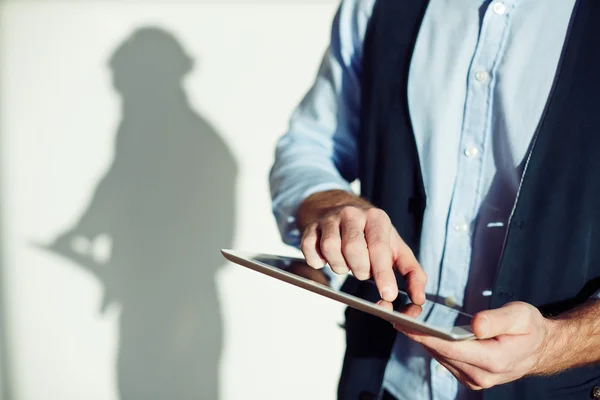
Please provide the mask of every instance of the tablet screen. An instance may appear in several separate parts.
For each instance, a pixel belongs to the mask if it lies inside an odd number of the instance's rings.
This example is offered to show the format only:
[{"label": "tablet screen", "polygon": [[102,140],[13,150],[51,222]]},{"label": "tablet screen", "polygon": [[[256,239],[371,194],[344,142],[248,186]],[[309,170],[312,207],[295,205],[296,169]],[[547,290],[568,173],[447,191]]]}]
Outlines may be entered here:
[{"label": "tablet screen", "polygon": [[[433,328],[449,332],[456,327],[464,327],[470,325],[471,316],[463,312],[456,306],[452,307],[445,304],[443,299],[433,294],[426,294],[426,302],[421,306],[413,304],[406,293],[400,290],[397,299],[392,303],[381,300],[378,296],[374,281],[368,281],[373,287],[373,293],[377,296],[370,299],[361,298],[368,301],[372,304],[390,311],[394,311],[417,321],[425,323]],[[344,292],[344,286],[336,283],[336,274],[327,266],[320,270],[315,270],[302,260],[293,258],[269,255],[254,255],[250,257],[255,261],[308,280],[315,284],[339,291]]]}]

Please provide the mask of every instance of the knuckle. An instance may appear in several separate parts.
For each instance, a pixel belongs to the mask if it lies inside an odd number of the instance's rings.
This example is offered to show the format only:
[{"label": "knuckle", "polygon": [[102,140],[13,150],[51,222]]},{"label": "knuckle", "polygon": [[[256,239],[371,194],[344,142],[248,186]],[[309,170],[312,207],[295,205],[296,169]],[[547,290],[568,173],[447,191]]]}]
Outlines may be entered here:
[{"label": "knuckle", "polygon": [[317,222],[313,222],[306,227],[304,231],[305,234],[312,234],[316,233],[319,225]]},{"label": "knuckle", "polygon": [[353,245],[365,238],[364,237],[364,233],[359,230],[352,227],[344,227],[343,230],[343,238],[345,242],[346,245]]},{"label": "knuckle", "polygon": [[338,239],[331,237],[327,237],[329,238],[322,238],[320,246],[321,252],[325,255],[329,257],[334,254],[340,252],[340,242]]},{"label": "knuckle", "polygon": [[329,262],[332,271],[335,273],[339,275],[343,275],[349,272],[349,268],[342,262]]},{"label": "knuckle", "polygon": [[423,272],[422,274],[422,269],[418,266],[415,267],[409,271],[405,278],[413,282],[417,283],[422,284],[427,282],[427,277]]},{"label": "knuckle", "polygon": [[367,280],[370,276],[370,268],[367,262],[359,258],[352,261],[348,261],[348,267],[353,273],[357,279],[362,280]]},{"label": "knuckle", "polygon": [[524,303],[521,305],[524,315],[528,315],[527,316],[530,321],[534,320],[537,316],[536,313],[538,313],[537,309],[536,309],[533,307]]},{"label": "knuckle", "polygon": [[518,301],[516,302],[514,302],[513,305],[515,308],[516,306],[519,311],[529,311],[529,308],[526,303]]},{"label": "knuckle", "polygon": [[351,265],[349,265],[350,269],[354,272],[362,273],[366,273],[370,276],[370,269],[369,265],[361,261],[357,262],[356,262]]},{"label": "knuckle", "polygon": [[493,374],[501,374],[505,372],[509,369],[509,364],[507,360],[503,358],[499,358],[494,360],[493,362],[487,358],[481,360],[482,365],[483,365],[487,366],[487,369]]},{"label": "knuckle", "polygon": [[516,301],[517,302],[513,302],[510,304],[512,308],[514,308],[515,311],[519,313],[523,313],[525,315],[531,315],[531,308],[528,304],[524,302]]},{"label": "knuckle", "polygon": [[472,377],[472,378],[475,384],[482,389],[486,389],[490,388],[494,385],[493,381],[493,377],[491,375],[484,373],[479,373]]},{"label": "knuckle", "polygon": [[306,239],[302,239],[300,246],[300,249],[305,256],[309,253],[311,252],[311,246]]},{"label": "knuckle", "polygon": [[478,386],[474,383],[469,382],[467,381],[468,382],[463,382],[470,390],[477,391],[481,391],[482,389],[482,388]]},{"label": "knuckle", "polygon": [[424,284],[422,285],[426,285],[428,281],[428,277],[426,273],[424,272],[422,268],[418,267],[420,268],[417,268],[416,279],[418,282]]},{"label": "knuckle", "polygon": [[532,321],[536,321],[538,316],[536,313],[540,315],[538,310],[525,302],[518,302],[513,302],[511,305],[512,311],[511,313],[519,316],[517,320],[521,323],[517,323],[517,326],[527,329]]},{"label": "knuckle", "polygon": [[316,236],[317,232],[317,224],[312,224],[305,228],[305,229],[302,234],[302,236],[301,240],[304,241],[307,239],[313,238]]},{"label": "knuckle", "polygon": [[376,235],[371,235],[368,240],[368,247],[373,251],[391,251],[389,244],[387,243],[382,234],[374,234]]},{"label": "knuckle", "polygon": [[390,223],[390,221],[389,217],[386,212],[381,209],[377,208],[369,208],[366,212],[367,218],[380,221],[384,223]]},{"label": "knuckle", "polygon": [[359,236],[353,236],[350,238],[344,238],[343,242],[341,246],[343,253],[354,257],[361,256],[368,256],[366,244],[361,243]]},{"label": "knuckle", "polygon": [[353,206],[345,206],[339,210],[339,216],[343,219],[353,219],[357,218],[361,215],[361,211],[357,208]]},{"label": "knuckle", "polygon": [[500,374],[504,372],[504,368],[498,363],[494,363],[490,365],[486,368],[488,369],[490,373],[495,374]]},{"label": "knuckle", "polygon": [[329,227],[333,227],[339,224],[339,218],[338,216],[334,214],[330,214],[325,216],[321,219],[319,224],[321,229],[321,230],[326,229]]}]

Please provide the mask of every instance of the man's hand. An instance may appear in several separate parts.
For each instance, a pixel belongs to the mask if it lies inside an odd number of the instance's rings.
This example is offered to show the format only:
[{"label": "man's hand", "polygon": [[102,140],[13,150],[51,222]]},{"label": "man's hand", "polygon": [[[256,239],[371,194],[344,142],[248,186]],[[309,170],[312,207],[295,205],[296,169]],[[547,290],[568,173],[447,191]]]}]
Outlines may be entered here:
[{"label": "man's hand", "polygon": [[410,338],[422,344],[431,355],[461,382],[473,390],[480,390],[516,380],[527,375],[545,375],[560,371],[560,367],[557,362],[558,356],[563,351],[565,335],[561,335],[558,322],[544,318],[536,308],[526,303],[512,302],[498,309],[482,311],[474,316],[471,327],[479,340],[452,342],[396,327]]},{"label": "man's hand", "polygon": [[389,301],[395,300],[398,294],[398,287],[393,271],[397,270],[406,280],[407,291],[412,301],[417,304],[423,304],[425,300],[425,286],[427,278],[411,250],[401,238],[385,212],[373,206],[364,200],[343,191],[331,191],[314,194],[305,200],[298,213],[298,225],[303,231],[301,249],[309,265],[320,270],[327,262],[335,273],[344,274],[350,272],[359,280],[374,279],[382,299]]}]

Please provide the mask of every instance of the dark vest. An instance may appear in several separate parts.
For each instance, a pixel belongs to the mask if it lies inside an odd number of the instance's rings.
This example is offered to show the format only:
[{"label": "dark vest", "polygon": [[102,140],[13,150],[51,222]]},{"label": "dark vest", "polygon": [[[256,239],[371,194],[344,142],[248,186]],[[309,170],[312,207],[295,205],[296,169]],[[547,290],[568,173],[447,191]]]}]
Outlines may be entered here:
[{"label": "dark vest", "polygon": [[[558,314],[586,301],[600,286],[600,1],[580,0],[575,9],[553,86],[535,135],[496,277],[490,306],[495,309],[510,301],[525,301],[539,308],[547,315]],[[363,49],[360,149],[360,177],[363,196],[388,213],[394,225],[408,245],[418,254],[424,210],[427,204],[417,150],[409,113],[407,94],[408,72],[416,40],[427,5],[428,0],[377,0],[368,26]],[[349,308],[346,312],[347,349],[338,394],[339,399],[357,400],[379,392],[395,334],[389,323]],[[590,398],[592,389],[600,384],[600,365],[571,370],[551,377],[530,377],[487,390],[483,394],[486,400],[551,398],[555,399]],[[371,285],[349,279],[344,289],[366,298],[376,299],[378,295]]]}]

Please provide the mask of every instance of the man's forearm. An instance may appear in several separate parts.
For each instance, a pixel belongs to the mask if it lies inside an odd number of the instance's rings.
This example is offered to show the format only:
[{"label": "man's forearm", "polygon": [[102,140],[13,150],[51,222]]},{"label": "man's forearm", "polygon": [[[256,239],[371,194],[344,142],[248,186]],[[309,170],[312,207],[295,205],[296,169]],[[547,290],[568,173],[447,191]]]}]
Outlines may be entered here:
[{"label": "man's forearm", "polygon": [[369,202],[351,193],[341,190],[331,190],[329,191],[319,192],[312,195],[305,199],[298,210],[296,217],[296,222],[300,231],[303,232],[307,226],[317,221],[327,213],[337,208],[347,206],[353,206],[361,208],[368,208],[373,206]]},{"label": "man's forearm", "polygon": [[550,328],[545,354],[540,361],[541,374],[553,374],[565,370],[592,364],[600,363],[600,300],[593,299],[573,310],[551,319]]}]

